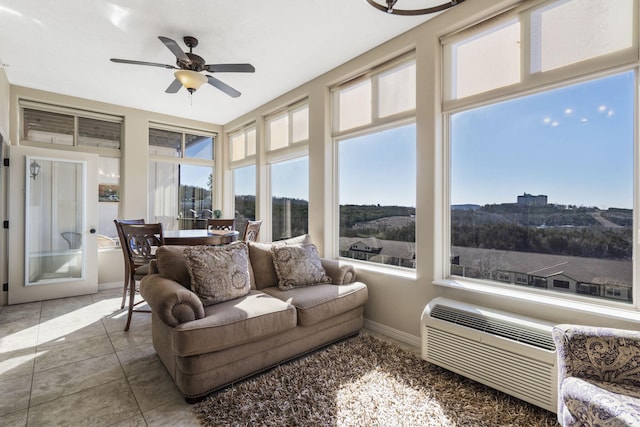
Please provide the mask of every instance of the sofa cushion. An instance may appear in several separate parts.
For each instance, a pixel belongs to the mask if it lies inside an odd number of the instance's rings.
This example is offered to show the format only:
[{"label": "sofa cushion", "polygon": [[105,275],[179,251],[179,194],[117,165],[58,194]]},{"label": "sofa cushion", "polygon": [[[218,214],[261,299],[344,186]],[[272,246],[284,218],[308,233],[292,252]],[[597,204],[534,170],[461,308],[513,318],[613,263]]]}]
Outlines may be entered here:
[{"label": "sofa cushion", "polygon": [[278,278],[278,287],[282,290],[288,290],[300,287],[304,287],[324,283],[331,283],[331,277],[329,277],[323,267],[315,245],[311,244],[307,245],[286,245],[280,246],[276,245],[271,248],[275,270]]},{"label": "sofa cushion", "polygon": [[189,246],[169,245],[165,245],[157,248],[156,253],[156,264],[158,272],[162,277],[175,281],[179,283],[188,289],[191,289],[191,279],[188,270],[187,271],[186,259],[184,255],[184,250]]},{"label": "sofa cushion", "polygon": [[596,425],[621,426],[640,425],[640,391],[636,386],[574,377],[567,377],[562,382],[559,399],[563,399],[565,406],[565,413],[560,415],[565,425]]},{"label": "sofa cushion", "polygon": [[240,297],[246,295],[250,289],[248,248],[244,242],[238,242],[227,245],[219,246],[194,246],[184,249],[187,267],[191,280],[192,291],[199,297],[205,306]]},{"label": "sofa cushion", "polygon": [[276,245],[311,244],[309,234],[271,243],[248,242],[250,261],[255,283],[255,289],[261,289],[278,285],[278,280],[273,262],[271,248]]},{"label": "sofa cushion", "polygon": [[283,332],[296,327],[297,319],[295,307],[282,300],[278,299],[259,291],[252,290],[246,296],[205,307],[205,317],[200,319],[178,325],[172,331],[172,347],[177,356],[187,356],[207,353],[232,347]]},{"label": "sofa cushion", "polygon": [[276,298],[289,303],[296,307],[298,314],[298,324],[305,326],[312,325],[360,306],[364,304],[368,298],[368,291],[366,285],[360,282],[355,282],[350,284],[341,286],[329,284],[322,284],[310,287],[297,288],[285,291],[281,290],[276,286],[263,289],[264,292]]}]

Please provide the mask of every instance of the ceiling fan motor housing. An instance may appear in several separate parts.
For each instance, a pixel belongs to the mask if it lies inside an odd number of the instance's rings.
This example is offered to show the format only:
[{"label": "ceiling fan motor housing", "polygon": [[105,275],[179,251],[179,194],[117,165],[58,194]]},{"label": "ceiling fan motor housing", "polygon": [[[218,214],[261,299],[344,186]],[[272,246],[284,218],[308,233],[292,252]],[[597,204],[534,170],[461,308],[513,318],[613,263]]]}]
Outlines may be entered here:
[{"label": "ceiling fan motor housing", "polygon": [[185,44],[189,49],[189,52],[185,52],[185,55],[191,60],[188,62],[183,60],[178,57],[176,63],[180,69],[184,69],[199,72],[205,70],[205,60],[201,57],[197,55],[192,53],[193,48],[195,48],[198,44],[198,39],[192,36],[184,36],[183,40]]},{"label": "ceiling fan motor housing", "polygon": [[181,69],[191,70],[198,72],[205,70],[205,60],[201,57],[195,54],[188,52],[184,52],[190,60],[189,62],[182,60],[178,58],[176,62],[177,66]]}]

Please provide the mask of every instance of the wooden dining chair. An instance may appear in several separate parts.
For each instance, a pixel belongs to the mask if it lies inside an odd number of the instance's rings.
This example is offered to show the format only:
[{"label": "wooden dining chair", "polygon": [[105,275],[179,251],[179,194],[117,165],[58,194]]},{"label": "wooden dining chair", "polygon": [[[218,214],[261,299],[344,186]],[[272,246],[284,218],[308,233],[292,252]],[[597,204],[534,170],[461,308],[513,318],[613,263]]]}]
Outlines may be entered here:
[{"label": "wooden dining chair", "polygon": [[126,242],[120,226],[122,224],[144,224],[146,220],[142,219],[114,219],[114,222],[123,254],[124,262],[124,279],[123,294],[121,304],[121,309],[123,309],[125,305],[126,296],[129,288],[129,279],[130,275],[129,268],[129,260],[128,253],[126,249]]},{"label": "wooden dining chair", "polygon": [[156,223],[152,224],[120,224],[125,243],[125,248],[128,255],[128,269],[129,271],[128,284],[129,299],[127,321],[124,331],[128,331],[130,324],[133,312],[151,312],[148,310],[134,309],[134,307],[145,300],[141,300],[135,303],[136,287],[136,281],[145,277],[149,271],[149,265],[152,260],[156,258],[155,253],[156,248],[165,244],[162,223]]},{"label": "wooden dining chair", "polygon": [[207,220],[207,225],[206,230],[226,230],[230,231],[235,230],[235,219],[229,219],[211,218]]},{"label": "wooden dining chair", "polygon": [[243,237],[243,241],[247,242],[251,241],[252,242],[258,241],[257,240],[261,225],[263,221],[259,220],[253,221],[249,220],[246,226]]}]

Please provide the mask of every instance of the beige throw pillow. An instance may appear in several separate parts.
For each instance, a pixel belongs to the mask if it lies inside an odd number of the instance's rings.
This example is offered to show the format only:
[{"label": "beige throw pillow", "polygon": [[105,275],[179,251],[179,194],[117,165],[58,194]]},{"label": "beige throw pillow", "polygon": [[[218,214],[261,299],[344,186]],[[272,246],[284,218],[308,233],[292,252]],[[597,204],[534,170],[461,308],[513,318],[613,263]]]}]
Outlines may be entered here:
[{"label": "beige throw pillow", "polygon": [[271,248],[275,246],[302,244],[310,244],[311,240],[309,234],[299,236],[284,240],[268,243],[248,242],[251,266],[253,270],[253,274],[255,279],[255,289],[261,289],[278,285],[278,280],[274,266],[273,258]]},{"label": "beige throw pillow", "polygon": [[191,289],[201,300],[205,306],[240,297],[249,293],[250,287],[248,248],[245,243],[240,242],[222,246],[194,246],[185,248],[184,253],[188,270],[191,278]]},{"label": "beige throw pillow", "polygon": [[331,279],[323,268],[315,245],[310,244],[308,245],[291,245],[273,246],[271,249],[273,256],[273,261],[278,280],[278,288],[282,290],[288,290],[323,283],[331,283]]}]

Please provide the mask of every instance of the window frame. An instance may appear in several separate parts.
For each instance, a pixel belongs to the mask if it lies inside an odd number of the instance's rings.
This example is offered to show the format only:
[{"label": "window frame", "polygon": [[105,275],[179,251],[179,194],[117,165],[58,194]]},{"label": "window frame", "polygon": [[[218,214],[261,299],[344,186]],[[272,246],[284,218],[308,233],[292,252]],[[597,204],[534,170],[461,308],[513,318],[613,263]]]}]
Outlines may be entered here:
[{"label": "window frame", "polygon": [[[20,128],[24,130],[24,110],[28,109],[51,113],[68,115],[73,117],[74,127],[72,138],[72,145],[48,143],[26,139],[22,130],[19,134],[20,145],[63,150],[95,153],[110,157],[121,157],[121,152],[124,141],[124,117],[110,114],[101,113],[85,110],[43,103],[21,98],[18,102],[20,114]],[[119,148],[97,147],[79,144],[79,118],[91,119],[120,124],[120,144]]]},{"label": "window frame", "polygon": [[[148,155],[147,164],[147,176],[152,169],[148,166],[153,162],[173,165],[180,175],[180,166],[191,166],[210,167],[213,181],[213,185],[211,189],[212,210],[216,209],[218,197],[221,192],[221,185],[216,178],[217,171],[215,162],[216,154],[215,155],[218,138],[218,133],[206,130],[169,125],[156,122],[149,122],[148,128],[163,130],[179,133],[181,133],[181,151],[180,156],[170,156],[159,154],[149,154],[150,146],[147,138],[147,151]],[[186,134],[202,136],[207,136],[212,138],[212,160],[189,157],[184,157]],[[152,210],[152,198],[148,198],[147,203],[147,218],[154,218],[155,214]],[[180,212],[180,186],[176,190],[176,197],[178,204],[175,206],[177,219]],[[148,182],[148,190],[152,182]]]},{"label": "window frame", "polygon": [[[346,81],[334,85],[331,89],[332,121],[332,137],[335,141],[336,138],[344,139],[350,135],[356,135],[361,132],[368,133],[368,130],[375,127],[381,127],[394,124],[404,119],[416,117],[416,107],[380,118],[379,116],[379,110],[374,102],[378,97],[379,92],[378,87],[379,77],[387,74],[395,68],[399,69],[411,64],[416,68],[416,56],[415,51],[411,51],[380,65],[375,67],[363,74]],[[372,101],[370,123],[351,128],[340,130],[339,118],[340,116],[340,105],[338,93],[342,90],[349,89],[359,85],[367,80],[371,81],[371,95]]]},{"label": "window frame", "polygon": [[[290,151],[297,152],[308,145],[310,135],[307,129],[307,139],[293,141],[293,115],[302,110],[306,109],[308,116],[309,106],[309,102],[306,98],[288,106],[284,109],[278,110],[266,116],[265,117],[265,151],[267,154],[267,158],[279,158],[283,160],[289,159],[295,157],[295,153],[291,158],[287,153]],[[271,128],[270,123],[281,119],[287,117],[287,145],[277,148],[271,148]],[[309,125],[309,118],[307,118],[307,125]]]},{"label": "window frame", "polygon": [[[440,217],[439,225],[443,231],[440,241],[443,256],[439,257],[433,284],[471,292],[503,297],[584,311],[593,311],[595,306],[601,313],[623,318],[635,318],[640,308],[640,283],[633,283],[632,294],[632,303],[592,298],[579,293],[555,292],[529,287],[516,288],[495,282],[452,275],[449,257],[451,245],[451,143],[450,136],[451,116],[455,113],[531,94],[541,93],[560,87],[634,70],[636,87],[634,106],[634,137],[633,242],[634,251],[633,264],[633,278],[640,277],[640,262],[635,257],[639,241],[640,207],[640,185],[637,180],[640,173],[640,159],[639,124],[640,102],[637,89],[640,85],[639,24],[639,0],[633,0],[634,13],[632,47],[547,71],[531,73],[529,60],[531,43],[529,37],[531,14],[538,9],[546,7],[558,0],[547,0],[516,7],[496,17],[490,17],[451,35],[441,37],[440,56],[442,63],[442,132],[441,136],[443,172]],[[522,82],[459,99],[447,99],[448,77],[452,75],[451,63],[447,63],[446,45],[487,30],[487,24],[496,26],[514,17],[521,20],[522,38]]]},{"label": "window frame", "polygon": [[[339,188],[340,184],[339,169],[339,143],[345,140],[372,134],[412,124],[417,127],[417,121],[416,107],[380,118],[377,103],[379,98],[378,83],[378,77],[386,75],[395,69],[399,69],[409,66],[416,67],[416,86],[418,78],[416,53],[412,50],[377,66],[358,76],[332,86],[330,91],[332,110],[332,144],[334,169],[333,202],[333,233],[334,239],[333,250],[337,257],[341,261],[357,264],[358,268],[413,279],[417,277],[419,259],[417,255],[418,249],[417,232],[416,237],[414,256],[414,268],[379,263],[340,256],[340,201]],[[371,80],[371,119],[370,123],[347,129],[340,130],[340,105],[339,94],[341,90],[349,89],[365,82],[367,78]],[[415,208],[418,204],[418,198],[416,193]],[[415,143],[417,149],[417,135]],[[419,102],[416,97],[415,103]]]},{"label": "window frame", "polygon": [[[530,59],[531,55],[531,16],[535,11],[547,7],[558,0],[537,1],[533,4],[523,4],[496,16],[489,17],[461,30],[440,38],[440,47],[442,62],[442,83],[443,91],[442,112],[466,109],[479,104],[500,98],[506,99],[529,92],[535,92],[546,86],[553,86],[568,80],[584,79],[607,70],[611,70],[624,67],[638,62],[640,45],[638,20],[639,10],[638,0],[633,0],[634,20],[633,25],[632,46],[619,51],[588,59],[548,71],[532,72]],[[486,32],[491,28],[499,27],[512,20],[519,20],[521,29],[521,82],[458,99],[451,99],[451,86],[447,79],[453,72],[451,65],[452,61],[446,60],[452,56],[447,53],[447,47],[468,38],[477,36]]]},{"label": "window frame", "polygon": [[[258,152],[257,129],[256,123],[254,122],[241,128],[227,133],[228,149],[228,159],[229,169],[233,169],[246,166],[251,165],[256,163],[257,153]],[[241,159],[233,160],[233,139],[242,135],[244,148],[244,154]],[[253,132],[254,136],[255,152],[252,154],[248,154],[249,140],[249,134]]]},{"label": "window frame", "polygon": [[[215,163],[216,157],[216,145],[218,137],[218,133],[199,129],[168,125],[156,122],[149,122],[148,129],[154,129],[172,132],[181,134],[180,156],[170,156],[159,154],[148,153],[149,159],[154,158],[169,160],[169,159],[184,160],[188,162],[195,162],[201,164],[206,164]],[[212,159],[203,159],[185,156],[187,148],[186,145],[186,134],[192,135],[210,137],[212,140]],[[148,152],[151,146],[148,145]]]}]

